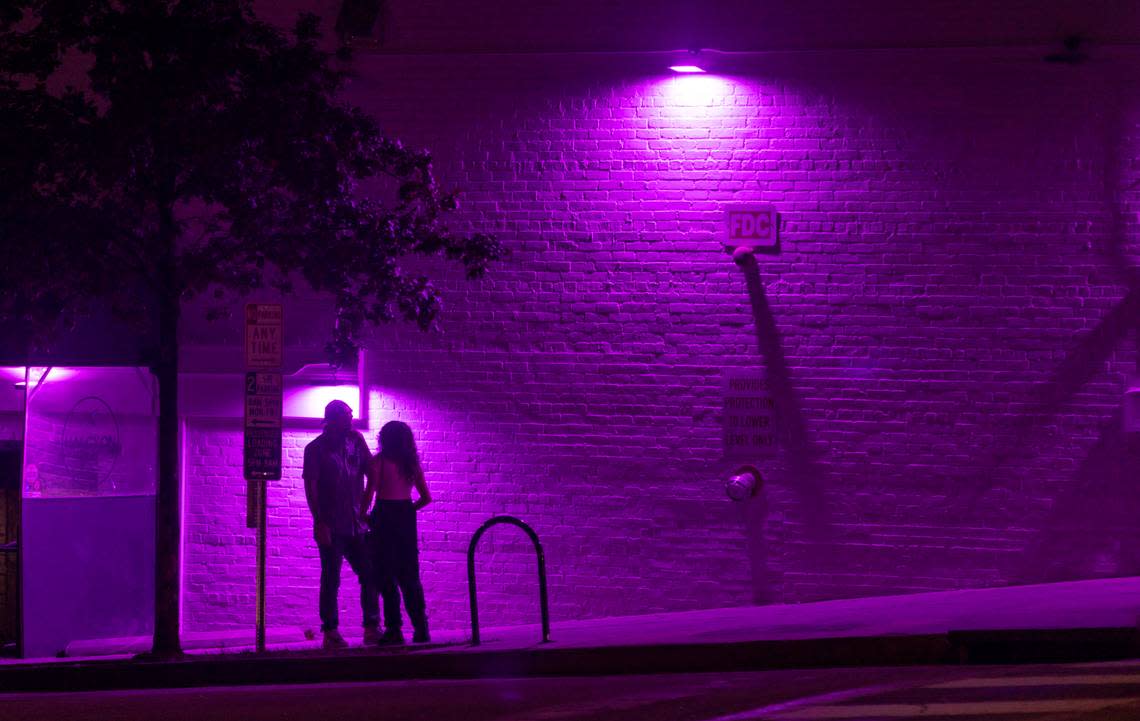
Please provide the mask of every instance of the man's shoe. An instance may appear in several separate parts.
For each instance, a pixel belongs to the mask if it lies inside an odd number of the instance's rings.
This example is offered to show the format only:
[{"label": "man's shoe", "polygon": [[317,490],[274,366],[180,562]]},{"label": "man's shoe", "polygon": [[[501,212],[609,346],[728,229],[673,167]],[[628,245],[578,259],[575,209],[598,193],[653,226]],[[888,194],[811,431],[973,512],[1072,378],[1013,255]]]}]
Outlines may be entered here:
[{"label": "man's shoe", "polygon": [[413,643],[426,643],[430,642],[430,635],[427,627],[422,627],[415,630],[413,637]]},{"label": "man's shoe", "polygon": [[400,629],[396,628],[397,629],[388,629],[380,636],[376,642],[378,646],[401,645],[405,643],[405,639]]},{"label": "man's shoe", "polygon": [[344,649],[349,645],[338,631],[334,629],[323,632],[323,637],[322,648],[326,650]]},{"label": "man's shoe", "polygon": [[379,630],[376,626],[365,626],[363,634],[363,645],[373,645],[378,644],[382,636]]}]

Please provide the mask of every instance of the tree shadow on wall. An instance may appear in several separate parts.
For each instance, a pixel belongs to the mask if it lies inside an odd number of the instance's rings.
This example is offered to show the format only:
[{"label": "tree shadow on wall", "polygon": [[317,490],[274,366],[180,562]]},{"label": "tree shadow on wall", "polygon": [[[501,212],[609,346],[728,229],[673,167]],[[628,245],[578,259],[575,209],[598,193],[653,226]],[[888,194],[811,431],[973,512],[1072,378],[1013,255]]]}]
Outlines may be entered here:
[{"label": "tree shadow on wall", "polygon": [[[1140,345],[1140,269],[1131,264],[1125,249],[1127,224],[1123,200],[1124,192],[1135,190],[1140,181],[1125,185],[1122,176],[1125,168],[1122,163],[1129,146],[1125,131],[1125,109],[1119,99],[1104,109],[1103,192],[1107,207],[1105,241],[1101,250],[1110,267],[1127,289],[1123,298],[1069,351],[1051,379],[1040,387],[1030,409],[1014,422],[1011,441],[991,453],[985,464],[986,469],[965,492],[968,508],[972,511],[985,493],[993,489],[1016,462],[1030,462],[1033,442],[1039,437],[1039,427],[1057,414],[1102,369],[1118,346],[1134,330],[1138,330],[1137,341]],[[1118,97],[1111,92],[1105,97]]]},{"label": "tree shadow on wall", "polygon": [[[777,437],[784,449],[792,481],[790,485],[800,504],[799,511],[810,542],[820,543],[832,540],[832,527],[823,485],[823,470],[820,460],[821,452],[809,436],[799,399],[794,388],[778,330],[765,290],[756,259],[749,253],[738,260],[747,284],[759,350],[766,367],[769,390],[772,396]],[[767,509],[765,504],[753,503],[749,535],[760,538],[750,538],[750,551],[755,554],[757,544],[763,547],[764,519]],[[756,572],[754,560],[754,579],[759,577]]]},{"label": "tree shadow on wall", "polygon": [[1070,488],[1053,502],[1052,508],[1037,537],[1021,556],[1010,578],[1018,583],[1037,583],[1140,574],[1140,495],[1136,491],[1136,470],[1140,465],[1140,434],[1122,433],[1119,411],[1103,425],[1098,440],[1079,468]]},{"label": "tree shadow on wall", "polygon": [[1014,421],[1011,441],[992,452],[985,463],[985,469],[965,492],[967,496],[967,507],[972,510],[977,507],[983,495],[1005,480],[1013,467],[1018,463],[1025,464],[1032,460],[1034,443],[1040,439],[1040,427],[1058,414],[1065,405],[1101,370],[1119,343],[1135,326],[1140,313],[1140,285],[1134,285],[1116,307],[1109,312],[1092,331],[1080,339],[1074,348],[1068,353],[1049,381],[1040,387],[1031,407]]}]

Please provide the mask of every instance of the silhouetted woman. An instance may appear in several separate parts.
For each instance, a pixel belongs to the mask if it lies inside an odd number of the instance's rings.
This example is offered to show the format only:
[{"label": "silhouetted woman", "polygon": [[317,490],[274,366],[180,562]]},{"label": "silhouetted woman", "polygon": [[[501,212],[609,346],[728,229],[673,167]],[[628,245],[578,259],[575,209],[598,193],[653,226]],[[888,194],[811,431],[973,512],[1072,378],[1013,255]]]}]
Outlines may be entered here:
[{"label": "silhouetted woman", "polygon": [[[413,642],[421,643],[429,641],[424,595],[419,572],[416,512],[428,504],[432,499],[426,483],[412,432],[408,425],[399,421],[390,421],[383,426],[378,436],[380,450],[372,459],[367,474],[368,481],[361,503],[361,516],[369,521],[373,529],[373,554],[379,590],[382,596],[385,631],[379,640],[379,644],[400,644],[404,642],[400,609],[400,594],[414,630]],[[376,501],[369,520],[368,510],[375,495]],[[415,487],[418,497],[413,503],[411,490]]]}]

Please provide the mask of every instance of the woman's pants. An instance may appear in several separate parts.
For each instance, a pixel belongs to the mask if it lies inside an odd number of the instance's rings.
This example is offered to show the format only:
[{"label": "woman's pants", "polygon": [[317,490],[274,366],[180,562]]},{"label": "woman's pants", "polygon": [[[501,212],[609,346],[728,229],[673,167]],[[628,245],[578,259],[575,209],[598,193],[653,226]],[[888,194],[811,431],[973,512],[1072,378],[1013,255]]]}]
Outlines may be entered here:
[{"label": "woman's pants", "polygon": [[411,500],[378,500],[373,515],[374,562],[378,589],[383,600],[384,627],[389,630],[399,629],[402,625],[400,610],[400,595],[403,595],[404,606],[415,630],[426,630],[427,621],[423,588],[420,579],[418,555],[418,540],[416,514]]}]

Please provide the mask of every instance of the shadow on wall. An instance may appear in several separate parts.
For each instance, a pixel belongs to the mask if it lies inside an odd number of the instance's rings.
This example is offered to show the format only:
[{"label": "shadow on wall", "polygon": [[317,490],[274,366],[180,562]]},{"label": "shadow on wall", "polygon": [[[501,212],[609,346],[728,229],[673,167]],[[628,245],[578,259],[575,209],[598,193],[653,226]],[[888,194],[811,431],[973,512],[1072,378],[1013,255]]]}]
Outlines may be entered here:
[{"label": "shadow on wall", "polygon": [[[775,410],[777,433],[785,452],[791,476],[790,485],[799,497],[804,525],[813,541],[819,543],[831,538],[831,524],[823,484],[823,473],[820,461],[820,452],[809,436],[799,400],[794,389],[778,331],[766,294],[755,257],[750,254],[745,254],[736,259],[744,273],[749,293],[759,350],[764,361]],[[754,517],[750,528],[762,528],[762,517]],[[756,504],[756,515],[764,511],[761,504]]]},{"label": "shadow on wall", "polygon": [[[967,492],[968,507],[973,511],[985,493],[1000,485],[1002,478],[1018,464],[1031,461],[1033,441],[1039,436],[1041,426],[1057,415],[1104,367],[1128,335],[1137,329],[1136,343],[1140,345],[1140,270],[1129,261],[1126,193],[1135,194],[1140,180],[1123,177],[1128,170],[1122,161],[1137,141],[1125,131],[1127,110],[1119,99],[1126,90],[1120,87],[1119,92],[1105,92],[1104,97],[1118,99],[1103,109],[1103,184],[1105,203],[1105,239],[1100,251],[1111,271],[1127,289],[1126,294],[1090,331],[1079,338],[1048,381],[1039,387],[1034,404],[1015,421],[1011,441],[991,453],[985,470]],[[1078,486],[1065,497],[1056,499],[1055,519],[1060,514],[1072,521],[1075,517],[1074,509],[1065,509],[1066,497],[1083,498],[1090,468],[1106,469],[1118,462],[1127,464],[1136,451],[1132,444],[1120,435],[1120,416],[1118,412],[1109,424],[1103,427],[1098,441],[1085,460],[1076,480]],[[1045,526],[1043,533],[1052,533],[1051,526]],[[1084,499],[1077,506],[1086,505]]]},{"label": "shadow on wall", "polygon": [[743,503],[738,504],[742,524],[746,532],[747,551],[752,580],[752,600],[754,604],[761,605],[776,603],[781,600],[780,586],[781,580],[769,565],[769,542],[765,531],[769,505],[762,487],[753,498]]},{"label": "shadow on wall", "polygon": [[1140,574],[1140,497],[1136,492],[1136,469],[1140,464],[1140,434],[1122,433],[1119,411],[1103,425],[1100,437],[1078,470],[1070,488],[1053,501],[1051,512],[1034,541],[1019,558],[1019,567],[1010,575],[1024,584]]}]

